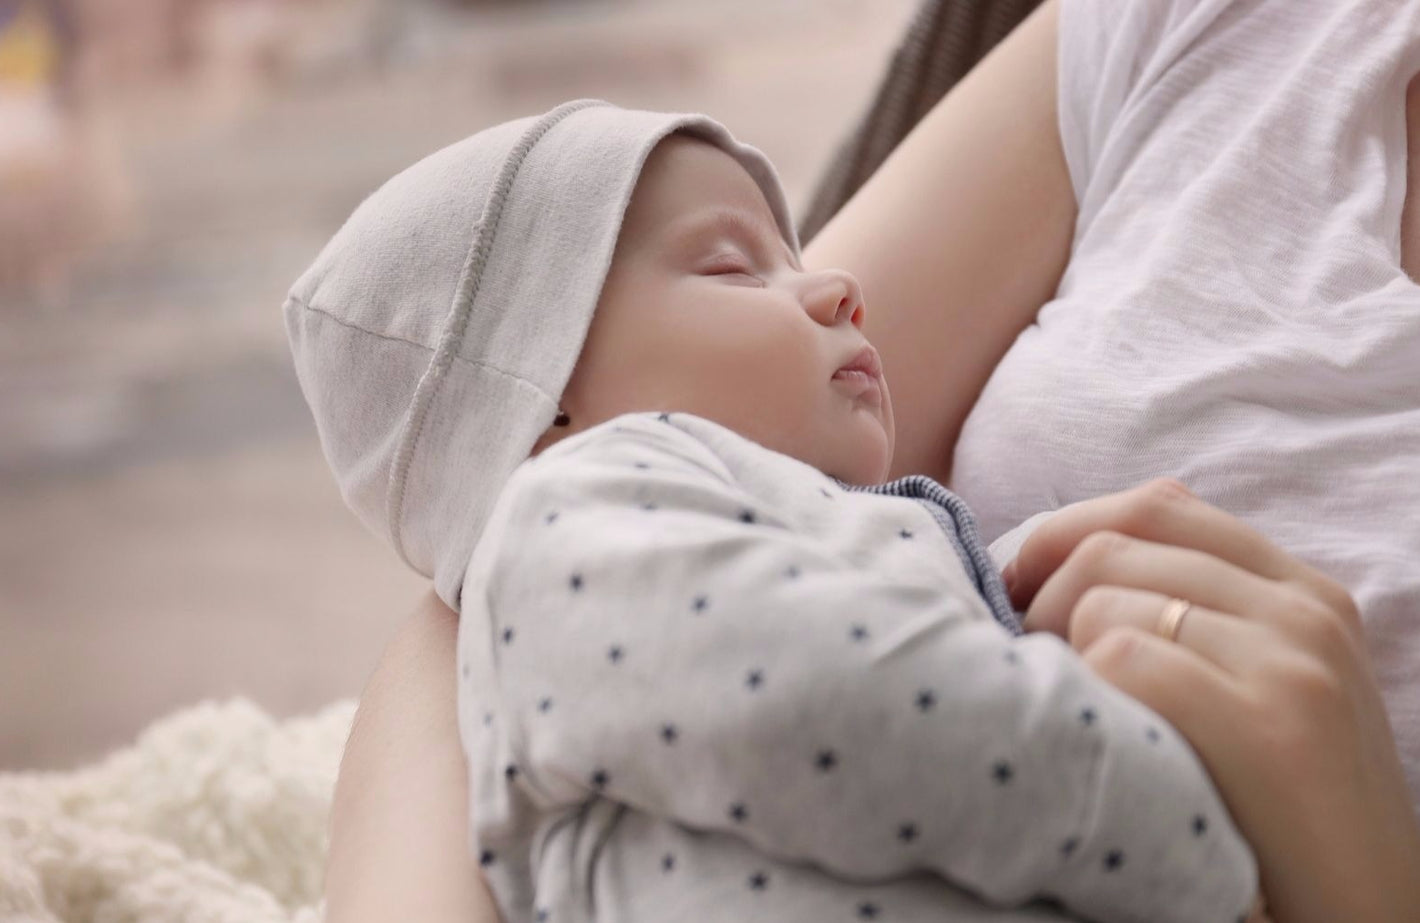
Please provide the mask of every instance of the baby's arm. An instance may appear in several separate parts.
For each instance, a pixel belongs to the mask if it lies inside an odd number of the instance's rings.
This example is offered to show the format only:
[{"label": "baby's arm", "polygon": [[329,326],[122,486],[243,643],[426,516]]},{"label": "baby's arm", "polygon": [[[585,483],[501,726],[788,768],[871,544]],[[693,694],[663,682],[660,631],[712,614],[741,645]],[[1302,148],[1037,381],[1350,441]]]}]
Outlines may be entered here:
[{"label": "baby's arm", "polygon": [[877,881],[926,869],[1002,905],[1051,895],[1086,918],[1109,921],[1235,921],[1244,915],[1257,886],[1256,866],[1194,753],[1155,713],[1104,683],[1058,638],[1043,633],[1016,639],[936,583],[890,580],[835,557],[814,539],[787,530],[730,480],[716,456],[691,435],[648,416],[566,452],[553,451],[514,477],[489,526],[503,534],[484,577],[466,586],[465,617],[483,613],[519,782],[549,806],[579,803],[594,792],[697,828],[733,831],[770,856],[817,864],[846,878]]}]

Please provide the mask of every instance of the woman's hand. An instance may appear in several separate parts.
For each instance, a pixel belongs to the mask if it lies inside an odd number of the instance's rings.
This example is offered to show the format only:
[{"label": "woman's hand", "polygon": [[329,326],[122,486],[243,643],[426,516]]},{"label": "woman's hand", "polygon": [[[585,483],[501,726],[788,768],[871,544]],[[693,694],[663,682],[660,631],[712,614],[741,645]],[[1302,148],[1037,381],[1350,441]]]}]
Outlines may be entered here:
[{"label": "woman's hand", "polygon": [[[1005,573],[1016,606],[1028,605],[1026,629],[1051,631],[1065,638],[1104,679],[1159,712],[1189,740],[1208,768],[1239,828],[1257,852],[1269,912],[1278,923],[1401,923],[1420,920],[1420,837],[1390,728],[1365,652],[1362,627],[1355,605],[1342,586],[1285,553],[1243,523],[1194,497],[1176,480],[1156,480],[1139,488],[1066,507],[1041,524]],[[1155,631],[1162,612],[1173,596],[1193,603],[1172,643]]]},{"label": "woman's hand", "polygon": [[325,877],[326,923],[384,923],[401,920],[458,923],[498,923],[498,915],[471,850],[469,833],[468,774],[457,727],[456,654],[457,616],[430,591],[394,636],[362,693],[337,780],[330,822],[330,845]]}]

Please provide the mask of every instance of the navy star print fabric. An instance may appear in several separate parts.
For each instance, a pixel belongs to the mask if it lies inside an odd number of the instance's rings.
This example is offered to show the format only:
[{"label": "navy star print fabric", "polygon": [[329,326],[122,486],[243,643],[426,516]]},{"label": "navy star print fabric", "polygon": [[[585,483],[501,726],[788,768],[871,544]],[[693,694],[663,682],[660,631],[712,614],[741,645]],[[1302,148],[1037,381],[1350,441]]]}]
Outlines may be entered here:
[{"label": "navy star print fabric", "polygon": [[1194,752],[1159,715],[1100,680],[1059,637],[1022,633],[961,500],[925,477],[856,489],[707,420],[684,414],[630,414],[568,438],[521,466],[505,488],[469,565],[461,603],[458,692],[460,733],[469,759],[473,848],[506,923],[536,920],[1011,921],[1070,920],[1231,923],[1244,917],[1258,886],[1256,864]]}]

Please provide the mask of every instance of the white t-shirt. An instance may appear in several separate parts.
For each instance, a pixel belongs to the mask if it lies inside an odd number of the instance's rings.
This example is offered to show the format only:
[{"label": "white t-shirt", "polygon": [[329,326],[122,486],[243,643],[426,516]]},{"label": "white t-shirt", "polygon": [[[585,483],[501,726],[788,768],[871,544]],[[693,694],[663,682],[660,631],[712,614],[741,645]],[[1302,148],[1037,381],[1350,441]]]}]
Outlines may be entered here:
[{"label": "white t-shirt", "polygon": [[1039,511],[1130,487],[1157,475],[1176,475],[1203,498],[1244,519],[1284,548],[1346,584],[1361,606],[1374,663],[1415,801],[1420,803],[1420,289],[1400,268],[1399,230],[1406,182],[1405,90],[1420,65],[1420,2],[1368,0],[1062,0],[1059,42],[1059,120],[1064,149],[1079,209],[1071,259],[1057,294],[1007,352],[966,423],[956,452],[952,487],[976,510],[987,542]]}]

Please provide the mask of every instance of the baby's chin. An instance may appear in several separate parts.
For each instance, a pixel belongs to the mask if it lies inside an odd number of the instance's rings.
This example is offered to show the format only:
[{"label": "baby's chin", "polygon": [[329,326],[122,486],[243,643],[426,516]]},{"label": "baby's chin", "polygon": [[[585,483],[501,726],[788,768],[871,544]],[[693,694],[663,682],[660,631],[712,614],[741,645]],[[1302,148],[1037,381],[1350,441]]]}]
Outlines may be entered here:
[{"label": "baby's chin", "polygon": [[832,462],[822,467],[825,472],[849,484],[867,486],[884,483],[890,469],[893,448],[880,430],[875,437],[864,437],[840,444]]}]

